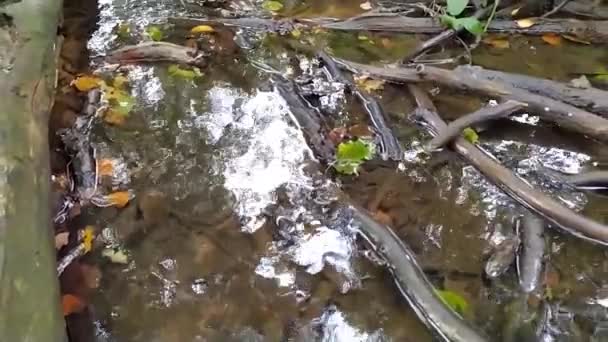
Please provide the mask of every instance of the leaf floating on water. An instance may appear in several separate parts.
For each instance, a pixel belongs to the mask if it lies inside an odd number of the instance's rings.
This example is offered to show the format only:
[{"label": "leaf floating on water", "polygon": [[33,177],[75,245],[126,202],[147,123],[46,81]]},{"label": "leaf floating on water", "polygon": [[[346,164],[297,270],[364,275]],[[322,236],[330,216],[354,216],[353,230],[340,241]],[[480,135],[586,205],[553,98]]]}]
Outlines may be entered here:
[{"label": "leaf floating on water", "polygon": [[102,251],[101,255],[104,257],[108,258],[112,263],[121,264],[128,264],[128,255],[121,249],[107,248]]},{"label": "leaf floating on water", "polygon": [[553,46],[557,46],[561,45],[562,41],[562,39],[559,35],[553,34],[544,34],[541,38],[543,41]]},{"label": "leaf floating on water", "polygon": [[469,127],[468,127],[464,129],[462,133],[465,139],[471,143],[475,144],[479,142],[479,137],[475,130]]},{"label": "leaf floating on water", "polygon": [[338,145],[334,167],[339,172],[345,174],[357,174],[358,168],[365,160],[370,160],[374,152],[374,145],[370,142],[359,139],[353,141],[343,142]]},{"label": "leaf floating on water", "polygon": [[157,26],[148,26],[145,31],[148,36],[154,41],[160,41],[162,40],[164,35],[160,28]]},{"label": "leaf floating on water", "polygon": [[461,296],[453,291],[445,290],[435,290],[439,296],[448,306],[461,315],[464,315],[468,310],[468,304],[466,300]]},{"label": "leaf floating on water", "polygon": [[119,208],[121,208],[125,207],[128,203],[130,199],[130,193],[127,191],[119,191],[110,194],[106,196],[107,200],[108,200],[109,204],[113,205]]},{"label": "leaf floating on water", "polygon": [[71,314],[81,312],[85,308],[87,304],[80,298],[74,295],[70,294],[66,294],[62,296],[62,302],[63,316],[67,316]]},{"label": "leaf floating on water", "polygon": [[371,10],[372,8],[372,6],[370,2],[368,1],[365,2],[360,4],[359,7],[364,10]]},{"label": "leaf floating on water", "polygon": [[510,48],[510,43],[508,39],[500,38],[495,38],[487,37],[482,40],[483,43],[491,46],[498,49],[506,49]]},{"label": "leaf floating on water", "polygon": [[193,80],[198,77],[200,77],[203,75],[199,69],[195,67],[192,70],[181,68],[177,65],[173,64],[175,65],[170,65],[168,68],[168,72],[170,76],[175,77],[181,78],[189,80]]},{"label": "leaf floating on water", "polygon": [[96,88],[98,88],[103,84],[103,80],[97,77],[93,76],[81,76],[76,79],[72,81],[71,85],[72,85],[78,90],[82,92],[86,92]]},{"label": "leaf floating on water", "polygon": [[194,27],[193,27],[190,32],[195,34],[198,33],[208,33],[215,32],[214,28],[208,25],[199,25]]},{"label": "leaf floating on water", "polygon": [[528,18],[524,19],[521,19],[516,21],[517,26],[520,28],[528,28],[535,25],[536,24],[536,20],[533,18]]},{"label": "leaf floating on water", "polygon": [[447,12],[453,16],[457,16],[462,13],[468,4],[470,0],[448,0],[447,3]]},{"label": "leaf floating on water", "polygon": [[98,161],[98,174],[101,176],[113,176],[114,166],[113,167],[114,164],[112,159],[102,159]]},{"label": "leaf floating on water", "polygon": [[578,43],[587,45],[591,45],[591,42],[581,39],[575,36],[569,35],[563,35],[562,37],[567,40]]},{"label": "leaf floating on water", "polygon": [[264,1],[264,3],[262,5],[263,8],[268,11],[275,12],[280,11],[284,6],[281,2],[277,1],[267,0],[268,1]]}]

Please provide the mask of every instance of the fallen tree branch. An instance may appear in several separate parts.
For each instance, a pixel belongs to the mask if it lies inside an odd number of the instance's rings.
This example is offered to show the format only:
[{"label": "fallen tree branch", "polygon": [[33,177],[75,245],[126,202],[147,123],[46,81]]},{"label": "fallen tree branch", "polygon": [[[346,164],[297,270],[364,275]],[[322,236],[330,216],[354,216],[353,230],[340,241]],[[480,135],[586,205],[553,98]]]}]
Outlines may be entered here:
[{"label": "fallen tree branch", "polygon": [[527,104],[512,100],[508,100],[496,106],[488,106],[480,109],[470,114],[462,116],[448,124],[445,130],[441,130],[437,136],[432,139],[428,146],[428,150],[434,150],[440,148],[460,135],[464,129],[473,125],[491,120],[508,116],[517,111],[527,106]]},{"label": "fallen tree branch", "polygon": [[[188,18],[172,17],[168,19],[170,23],[183,27],[191,27],[199,25],[213,25],[222,24],[228,26],[243,27],[273,32],[289,32],[294,29],[317,26],[326,29],[349,31],[370,31],[423,34],[439,34],[445,31],[443,40],[453,36],[438,19],[430,18],[413,18],[391,13],[379,13],[372,15],[363,15],[344,20],[337,21],[324,18],[306,19],[296,19],[292,21],[252,18],[236,18],[232,19],[216,18]],[[572,35],[579,39],[593,43],[608,43],[608,21],[585,21],[570,19],[539,19],[532,27],[520,28],[514,20],[494,20],[489,24],[487,32],[494,33],[522,34],[540,36],[548,33]]]},{"label": "fallen tree branch", "polygon": [[332,57],[322,51],[317,54],[319,59],[323,62],[327,71],[334,80],[344,84],[348,91],[356,97],[365,109],[376,132],[380,136],[381,150],[381,154],[385,160],[387,158],[392,160],[399,161],[403,159],[403,150],[399,142],[391,129],[386,122],[386,115],[374,96],[364,93],[355,85],[353,81],[347,78],[338,67]]},{"label": "fallen tree branch", "polygon": [[[519,203],[541,216],[566,232],[583,239],[608,246],[608,226],[602,224],[576,213],[530,185],[499,163],[492,157],[460,136],[452,142],[451,147],[456,152],[467,162],[476,168],[492,182]],[[430,133],[434,135],[448,127],[436,112],[435,108],[427,94],[415,85],[409,84],[408,88],[416,100],[418,107],[417,112],[428,124]]]},{"label": "fallen tree branch", "polygon": [[478,66],[473,66],[463,65],[455,68],[454,71],[470,75],[475,78],[504,83],[516,88],[526,90],[532,93],[544,96],[596,113],[601,114],[608,117],[608,91],[592,88],[581,89],[573,87],[568,84],[530,76],[486,69]]},{"label": "fallen tree branch", "polygon": [[563,127],[603,141],[608,141],[608,120],[596,115],[567,104],[524,90],[515,88],[501,82],[479,79],[467,73],[427,66],[391,68],[380,67],[336,59],[339,64],[352,70],[395,82],[402,83],[415,82],[413,83],[430,82],[466,91],[470,91],[498,98],[503,101],[514,100],[527,103],[531,111],[538,115],[546,121],[553,122]]}]

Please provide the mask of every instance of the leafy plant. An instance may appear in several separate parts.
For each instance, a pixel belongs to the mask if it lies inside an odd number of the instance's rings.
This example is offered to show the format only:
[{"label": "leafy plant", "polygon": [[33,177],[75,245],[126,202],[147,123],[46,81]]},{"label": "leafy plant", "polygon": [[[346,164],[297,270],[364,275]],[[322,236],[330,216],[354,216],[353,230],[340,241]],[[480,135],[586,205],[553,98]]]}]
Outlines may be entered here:
[{"label": "leafy plant", "polygon": [[359,139],[340,143],[338,146],[336,156],[336,161],[333,167],[340,173],[352,175],[353,174],[358,174],[358,167],[366,160],[370,160],[374,153],[374,145],[370,142]]},{"label": "leafy plant", "polygon": [[459,17],[463,12],[469,3],[469,0],[447,0],[447,5],[446,9],[447,13],[441,16],[440,19],[443,24],[455,30],[464,29],[470,33],[478,37],[482,35],[486,30],[495,13],[499,0],[495,0],[492,12],[485,26],[474,16],[463,17]]},{"label": "leafy plant", "polygon": [[145,31],[146,31],[147,35],[154,41],[160,41],[163,39],[164,35],[160,28],[157,26],[148,26]]}]

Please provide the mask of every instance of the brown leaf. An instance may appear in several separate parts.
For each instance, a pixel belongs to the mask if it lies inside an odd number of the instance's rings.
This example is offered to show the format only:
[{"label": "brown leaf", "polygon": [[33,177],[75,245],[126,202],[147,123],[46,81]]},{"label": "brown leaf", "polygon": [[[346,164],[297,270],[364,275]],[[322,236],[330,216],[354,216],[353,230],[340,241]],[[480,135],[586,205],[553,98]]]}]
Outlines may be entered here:
[{"label": "brown leaf", "polygon": [[55,235],[55,248],[58,250],[67,245],[69,241],[69,232],[62,232]]},{"label": "brown leaf", "polygon": [[378,222],[388,226],[392,226],[393,225],[393,221],[392,217],[383,211],[381,210],[377,210],[377,211],[373,213],[373,216]]},{"label": "brown leaf", "polygon": [[545,34],[541,37],[543,41],[549,44],[554,46],[558,46],[561,45],[562,40],[560,36],[555,34]]},{"label": "brown leaf", "polygon": [[346,128],[342,127],[338,127],[333,129],[329,132],[328,137],[335,145],[337,145],[342,142],[346,134],[347,130]]},{"label": "brown leaf", "polygon": [[99,175],[104,176],[113,176],[113,163],[112,159],[102,159],[98,161],[98,171]]},{"label": "brown leaf", "polygon": [[128,203],[130,199],[130,195],[128,191],[118,191],[120,192],[115,192],[108,195],[107,196],[107,200],[113,205],[119,208],[121,208],[125,207]]},{"label": "brown leaf", "polygon": [[106,111],[104,115],[103,116],[104,121],[109,124],[119,126],[123,125],[126,119],[126,116],[116,111],[110,109],[110,110]]},{"label": "brown leaf", "polygon": [[62,296],[62,303],[63,313],[65,317],[71,314],[80,312],[86,308],[86,303],[80,298],[74,295],[70,294],[66,294]]},{"label": "brown leaf", "polygon": [[510,48],[510,44],[508,39],[495,38],[487,37],[482,40],[483,43],[491,46],[498,49],[506,49]]}]

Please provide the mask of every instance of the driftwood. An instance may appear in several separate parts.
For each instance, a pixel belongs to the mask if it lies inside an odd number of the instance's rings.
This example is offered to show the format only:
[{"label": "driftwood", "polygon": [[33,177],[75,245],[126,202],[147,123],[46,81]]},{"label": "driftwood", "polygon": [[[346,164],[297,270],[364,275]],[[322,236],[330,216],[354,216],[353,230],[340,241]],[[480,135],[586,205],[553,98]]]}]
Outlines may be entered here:
[{"label": "driftwood", "polygon": [[2,101],[2,113],[0,119],[0,341],[44,341],[55,342],[66,341],[65,326],[59,303],[60,296],[56,271],[56,255],[53,244],[49,198],[50,175],[48,137],[48,123],[56,79],[56,36],[62,4],[60,0],[22,0],[14,4],[6,4],[2,9],[0,31],[0,94]]},{"label": "driftwood", "polygon": [[[460,136],[452,142],[451,147],[456,152],[467,162],[472,165],[496,185],[518,202],[563,230],[578,237],[604,245],[608,245],[608,226],[602,224],[578,214],[530,185],[498,162],[492,157]],[[415,98],[418,105],[417,113],[427,122],[432,134],[436,135],[439,131],[444,130],[447,126],[436,112],[435,108],[427,94],[415,85],[407,85]]]},{"label": "driftwood", "polygon": [[481,79],[503,83],[519,89],[527,90],[532,93],[544,96],[596,113],[601,114],[608,117],[608,91],[592,88],[583,89],[574,87],[564,83],[534,77],[525,75],[509,73],[487,69],[477,66],[462,65],[455,68],[454,71],[467,74],[477,79]]},{"label": "driftwood", "polygon": [[[350,31],[374,31],[404,33],[433,34],[439,34],[445,31],[445,27],[439,20],[432,18],[420,18],[408,17],[393,13],[376,13],[363,15],[340,21],[333,21],[329,19],[296,19],[292,21],[252,18],[236,18],[232,19],[216,18],[183,18],[175,17],[169,18],[169,22],[182,27],[190,27],[198,25],[208,25],[221,24],[229,26],[242,27],[278,32],[287,32],[297,27],[316,26],[326,29]],[[538,19],[536,24],[527,28],[520,28],[514,20],[493,20],[488,27],[488,33],[512,33],[531,35],[541,35],[549,33],[572,35],[579,39],[593,43],[608,43],[608,21],[583,21],[571,19]],[[451,36],[453,34],[445,32],[445,35]]]},{"label": "driftwood", "polygon": [[376,98],[359,90],[352,80],[348,79],[342,72],[331,57],[324,52],[319,52],[318,57],[323,63],[327,71],[335,81],[343,83],[346,87],[359,101],[365,109],[376,132],[380,138],[381,148],[381,154],[386,158],[393,160],[398,161],[403,159],[403,151],[399,142],[386,122],[386,115]]},{"label": "driftwood", "polygon": [[465,128],[487,121],[505,117],[527,106],[527,104],[512,100],[508,100],[495,106],[488,106],[470,114],[462,116],[448,124],[446,129],[439,132],[437,136],[432,139],[428,146],[428,150],[434,150],[441,147],[460,135]]},{"label": "driftwood", "polygon": [[608,141],[608,120],[594,114],[564,103],[524,90],[515,88],[501,82],[479,79],[467,73],[427,66],[419,66],[415,68],[386,68],[335,59],[337,62],[347,68],[373,76],[400,83],[413,82],[430,82],[466,91],[472,91],[504,100],[514,100],[527,103],[531,111],[547,121],[553,122],[563,127],[603,141]]}]

